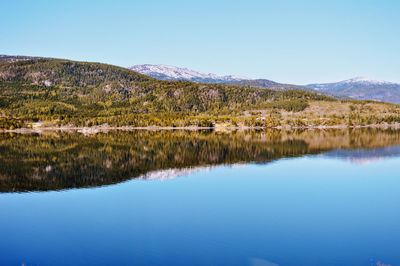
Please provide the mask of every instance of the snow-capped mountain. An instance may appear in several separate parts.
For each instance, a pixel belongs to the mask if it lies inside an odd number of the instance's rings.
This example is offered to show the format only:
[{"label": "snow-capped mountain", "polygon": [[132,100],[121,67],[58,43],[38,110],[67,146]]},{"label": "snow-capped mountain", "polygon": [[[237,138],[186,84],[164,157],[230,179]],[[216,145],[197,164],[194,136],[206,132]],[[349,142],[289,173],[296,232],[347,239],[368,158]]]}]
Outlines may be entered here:
[{"label": "snow-capped mountain", "polygon": [[366,77],[356,77],[354,78],[342,81],[342,83],[350,83],[369,84],[378,84],[382,85],[389,84],[396,84],[391,82],[380,80],[376,80],[370,79]]},{"label": "snow-capped mountain", "polygon": [[400,84],[391,82],[378,80],[374,80],[363,77],[358,77],[334,83],[314,84],[310,84],[306,86],[310,88],[318,91],[324,93],[335,96],[355,99],[362,100],[372,100],[390,102],[396,103],[400,103]]},{"label": "snow-capped mountain", "polygon": [[335,87],[337,88],[345,86],[350,86],[359,85],[370,86],[391,85],[400,85],[398,84],[386,81],[379,80],[375,80],[364,77],[356,77],[351,79],[350,79],[332,83],[312,84],[306,85],[313,88],[316,90],[328,90]]},{"label": "snow-capped mountain", "polygon": [[283,84],[273,81],[266,79],[252,79],[230,75],[220,76],[215,74],[209,73],[204,73],[186,68],[164,65],[157,65],[145,64],[143,65],[136,65],[129,68],[130,69],[145,75],[147,75],[160,80],[179,80],[196,82],[201,83],[229,84],[234,85],[247,86],[263,88],[268,88],[278,90],[300,89],[304,90],[308,90],[310,89],[303,86],[292,85],[290,84]]},{"label": "snow-capped mountain", "polygon": [[227,83],[239,81],[246,79],[231,75],[221,76],[215,74],[209,73],[204,73],[186,68],[164,65],[157,65],[145,64],[143,65],[137,65],[130,67],[131,70],[162,80],[181,80],[197,82],[204,83]]}]

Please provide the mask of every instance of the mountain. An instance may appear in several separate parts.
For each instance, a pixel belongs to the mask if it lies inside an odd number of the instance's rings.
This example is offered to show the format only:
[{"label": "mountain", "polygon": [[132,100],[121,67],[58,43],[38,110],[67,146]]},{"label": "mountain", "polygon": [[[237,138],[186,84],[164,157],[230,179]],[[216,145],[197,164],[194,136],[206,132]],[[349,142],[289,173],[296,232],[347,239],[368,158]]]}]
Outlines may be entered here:
[{"label": "mountain", "polygon": [[200,83],[228,84],[233,85],[245,86],[263,88],[267,88],[275,90],[310,90],[309,88],[302,86],[287,84],[283,84],[279,83],[266,79],[252,79],[230,75],[220,76],[215,74],[209,73],[204,73],[186,68],[164,65],[159,65],[146,64],[142,65],[137,65],[130,67],[130,69],[145,75],[147,75],[160,80],[171,80],[190,81]]},{"label": "mountain", "polygon": [[361,77],[351,79],[342,81],[334,83],[316,84],[310,84],[306,86],[309,87],[319,92],[338,97],[346,98],[350,98],[360,100],[372,100],[379,101],[396,103],[400,103],[400,84],[384,81],[372,80],[367,78]]}]

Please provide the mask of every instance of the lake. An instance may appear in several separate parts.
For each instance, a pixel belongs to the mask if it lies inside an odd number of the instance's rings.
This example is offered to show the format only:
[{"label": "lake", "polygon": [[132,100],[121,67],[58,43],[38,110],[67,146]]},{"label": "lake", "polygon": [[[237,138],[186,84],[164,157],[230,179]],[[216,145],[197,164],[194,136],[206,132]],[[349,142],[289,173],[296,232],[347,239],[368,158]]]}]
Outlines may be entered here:
[{"label": "lake", "polygon": [[371,129],[277,131],[275,130],[226,132],[206,131],[150,131],[114,132],[85,135],[78,133],[49,132],[41,134],[0,134],[0,265],[242,265],[265,266],[288,265],[372,265],[377,266],[400,265],[400,131]]}]

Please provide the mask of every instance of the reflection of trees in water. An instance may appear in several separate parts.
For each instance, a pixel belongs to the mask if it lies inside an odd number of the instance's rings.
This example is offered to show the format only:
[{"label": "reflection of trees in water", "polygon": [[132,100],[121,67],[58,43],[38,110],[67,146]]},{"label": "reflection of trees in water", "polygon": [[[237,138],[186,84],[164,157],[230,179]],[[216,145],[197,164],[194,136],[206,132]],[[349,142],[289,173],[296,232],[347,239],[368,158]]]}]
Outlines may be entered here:
[{"label": "reflection of trees in water", "polygon": [[98,186],[116,183],[144,175],[150,172],[174,168],[181,169],[203,166],[249,162],[264,163],[283,158],[300,156],[308,154],[315,154],[339,148],[353,149],[362,148],[375,148],[396,145],[400,144],[400,131],[387,130],[359,129],[357,130],[312,130],[287,132],[278,130],[223,132],[199,131],[146,131],[118,132],[86,136],[76,133],[58,133],[39,135],[2,134],[0,142],[0,191],[4,192],[21,191],[39,191]]}]

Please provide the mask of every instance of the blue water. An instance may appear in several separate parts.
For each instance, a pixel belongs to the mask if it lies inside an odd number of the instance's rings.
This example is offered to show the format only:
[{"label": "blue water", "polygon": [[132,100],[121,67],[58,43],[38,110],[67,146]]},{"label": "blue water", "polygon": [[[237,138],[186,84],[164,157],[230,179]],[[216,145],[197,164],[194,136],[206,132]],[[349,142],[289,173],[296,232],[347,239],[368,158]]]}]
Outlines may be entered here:
[{"label": "blue water", "polygon": [[133,180],[114,185],[97,188],[68,190],[59,192],[13,193],[0,194],[0,265],[255,265],[259,266],[292,265],[400,265],[400,156],[377,160],[353,161],[318,155],[291,159],[283,159],[267,164],[246,164],[218,166],[207,170],[200,170],[167,180]]}]

